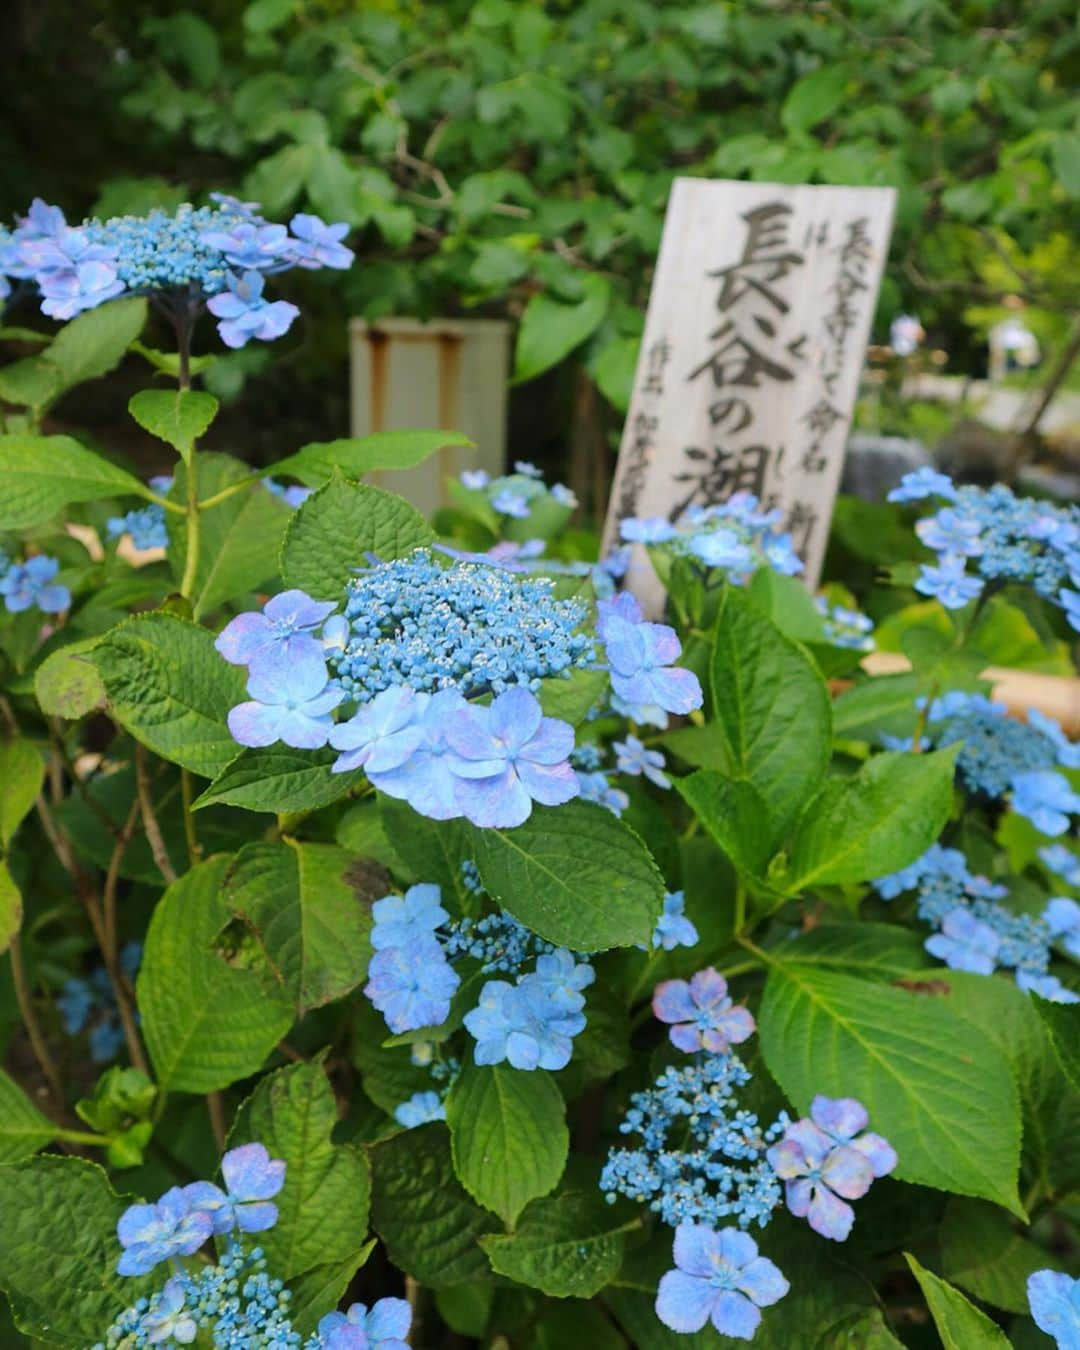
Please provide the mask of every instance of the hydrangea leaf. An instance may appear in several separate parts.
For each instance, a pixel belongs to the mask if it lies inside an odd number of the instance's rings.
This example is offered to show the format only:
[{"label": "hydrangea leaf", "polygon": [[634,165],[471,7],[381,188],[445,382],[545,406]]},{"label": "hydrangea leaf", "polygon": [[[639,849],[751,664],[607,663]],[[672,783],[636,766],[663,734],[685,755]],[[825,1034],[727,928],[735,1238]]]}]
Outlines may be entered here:
[{"label": "hydrangea leaf", "polygon": [[531,380],[560,362],[594,333],[603,321],[611,301],[611,282],[595,273],[586,273],[582,276],[583,298],[579,303],[566,303],[540,292],[530,298],[523,313],[516,346],[514,376],[516,383]]},{"label": "hydrangea leaf", "polygon": [[257,1071],[293,1022],[293,1011],[263,962],[246,960],[245,968],[233,967],[213,945],[232,916],[224,895],[224,880],[231,859],[220,855],[193,868],[167,890],[153,912],[137,982],[137,997],[145,1040],[161,1091],[209,1092],[219,1090]]},{"label": "hydrangea leaf", "polygon": [[210,394],[186,389],[173,390],[145,390],[133,396],[128,403],[128,411],[136,422],[152,435],[164,441],[176,450],[187,465],[196,441],[208,430],[218,411],[218,400]]},{"label": "hydrangea leaf", "polygon": [[278,744],[267,748],[246,748],[224,767],[194,803],[196,810],[219,803],[261,812],[288,813],[315,811],[340,799],[364,779],[362,771],[335,775],[330,768],[339,755],[332,749],[298,750]]},{"label": "hydrangea leaf", "polygon": [[141,297],[122,297],[98,308],[83,312],[61,328],[43,356],[57,371],[61,391],[106,374],[117,366],[133,342],[137,339],[145,324],[148,310],[147,301]]},{"label": "hydrangea leaf", "polygon": [[106,697],[104,685],[88,654],[98,641],[96,637],[71,643],[49,654],[34,672],[34,693],[42,710],[46,715],[75,720],[104,705]]},{"label": "hydrangea leaf", "polygon": [[105,635],[92,651],[92,658],[105,686],[111,714],[135,738],[162,757],[207,777],[214,777],[236,756],[237,747],[226,726],[228,709],[245,699],[243,671],[223,660],[214,648],[214,636],[206,629],[167,613],[156,612],[132,616]]},{"label": "hydrangea leaf", "polygon": [[868,1107],[872,1128],[886,1137],[899,1154],[898,1178],[953,1193],[989,1199],[1025,1219],[1017,1192],[1021,1129],[1019,1099],[1012,1071],[996,1046],[982,1031],[952,1011],[944,998],[799,963],[794,954],[786,959],[773,958],[758,1021],[763,1055],[770,1071],[799,1110],[804,1112],[815,1094],[856,1097]]},{"label": "hydrangea leaf", "polygon": [[0,1227],[0,1284],[11,1305],[16,1325],[29,1336],[76,1350],[95,1344],[118,1314],[160,1283],[153,1277],[120,1277],[115,1270],[120,1250],[115,1225],[130,1201],[114,1193],[102,1168],[80,1159],[45,1156],[4,1168],[4,1220]]},{"label": "hydrangea leaf", "polygon": [[378,802],[379,815],[387,838],[394,852],[406,865],[412,875],[439,885],[447,896],[453,897],[464,913],[473,915],[477,909],[477,898],[465,887],[461,868],[462,862],[472,857],[471,840],[463,821],[436,821],[420,815],[404,802],[380,795]]},{"label": "hydrangea leaf", "polygon": [[1055,1257],[1017,1232],[1014,1223],[999,1208],[984,1201],[953,1199],[949,1204],[939,1231],[942,1271],[944,1276],[984,1302],[1017,1314],[1028,1312],[1026,1282],[1029,1275],[1040,1269],[1062,1269]]},{"label": "hydrangea leaf", "polygon": [[569,1135],[565,1121],[565,1102],[553,1079],[545,1071],[521,1072],[505,1066],[479,1066],[468,1060],[447,1097],[447,1114],[455,1171],[462,1184],[475,1200],[513,1226],[527,1203],[552,1191],[560,1180],[569,1152]]},{"label": "hydrangea leaf", "polygon": [[730,779],[721,774],[700,769],[685,779],[675,780],[675,786],[709,833],[741,873],[756,877],[763,876],[772,850],[773,834],[767,805],[750,781]]},{"label": "hydrangea leaf", "polygon": [[5,850],[10,843],[20,823],[32,808],[44,780],[44,761],[31,740],[17,737],[0,743],[0,850]]},{"label": "hydrangea leaf", "polygon": [[379,470],[404,470],[414,467],[441,450],[451,448],[474,448],[474,443],[461,433],[436,430],[397,430],[380,432],[359,438],[348,438],[322,443],[312,443],[273,465],[273,475],[292,477],[311,488],[320,486],[338,472],[350,479],[358,480],[368,473]]},{"label": "hydrangea leaf", "polygon": [[812,659],[794,642],[788,638],[746,598],[729,587],[717,618],[709,672],[715,725],[724,761],[707,766],[723,770],[730,778],[750,780],[768,806],[779,837],[785,834],[823,777],[831,751],[831,710],[827,688]]},{"label": "hydrangea leaf", "polygon": [[25,434],[0,435],[0,480],[5,485],[0,500],[0,529],[11,530],[30,528],[47,522],[66,505],[126,495],[148,496],[149,490],[137,478],[67,436],[36,436]]},{"label": "hydrangea leaf", "polygon": [[612,1281],[622,1262],[625,1233],[640,1226],[637,1218],[628,1222],[594,1193],[569,1192],[534,1201],[523,1214],[512,1234],[481,1237],[480,1241],[495,1272],[554,1297],[591,1298]]},{"label": "hydrangea leaf", "polygon": [[541,681],[538,696],[544,714],[577,726],[584,721],[589,711],[600,702],[608,688],[608,676],[606,671],[578,669],[571,672],[568,678],[549,678]]},{"label": "hydrangea leaf", "polygon": [[401,1133],[369,1149],[373,1174],[372,1223],[395,1265],[429,1288],[438,1289],[488,1275],[488,1263],[477,1239],[500,1230],[498,1218],[475,1203],[460,1185],[453,1171],[449,1134],[443,1124],[431,1124]]},{"label": "hydrangea leaf", "polygon": [[[12,940],[19,931],[22,919],[23,908],[21,894],[5,862],[0,858],[0,954],[7,950]],[[0,1124],[0,1135],[3,1128]]]},{"label": "hydrangea leaf", "polygon": [[922,977],[921,966],[934,968],[925,978],[935,979],[940,968],[923,949],[924,935],[893,924],[862,922],[824,924],[798,936],[795,944],[781,948],[779,954],[784,953],[800,963],[846,974],[857,974],[867,979],[919,981]]},{"label": "hydrangea leaf", "polygon": [[[57,1127],[36,1109],[19,1087],[0,1071],[0,1166],[18,1162],[34,1154],[56,1136]],[[3,880],[7,870],[0,862],[0,927],[3,922]]]},{"label": "hydrangea leaf", "polygon": [[1080,1005],[1054,1003],[1036,996],[1033,1000],[1033,1005],[1046,1028],[1063,1070],[1073,1087],[1080,1090]]},{"label": "hydrangea leaf", "polygon": [[876,745],[881,732],[904,737],[913,734],[916,715],[915,700],[922,690],[922,682],[912,672],[875,677],[856,684],[838,697],[833,706],[834,733],[838,739],[869,741]]},{"label": "hydrangea leaf", "polygon": [[1009,1350],[1010,1342],[1001,1329],[954,1287],[922,1266],[911,1254],[905,1252],[904,1256],[923,1293],[945,1350],[994,1350],[998,1347]]},{"label": "hydrangea leaf", "polygon": [[281,560],[281,573],[287,587],[296,587],[321,600],[341,600],[346,584],[358,568],[367,565],[369,552],[385,562],[407,555],[416,548],[430,544],[435,536],[424,518],[400,496],[369,485],[351,482],[336,474],[293,514],[285,534]]},{"label": "hydrangea leaf", "polygon": [[951,811],[957,746],[944,750],[918,754],[886,752],[873,756],[852,777],[831,780],[807,806],[792,843],[788,868],[780,883],[791,894],[815,885],[869,880],[901,869],[920,857],[941,834]]},{"label": "hydrangea leaf", "polygon": [[576,799],[556,808],[536,808],[527,822],[513,830],[466,828],[484,887],[497,902],[544,939],[580,952],[648,943],[663,904],[664,882],[646,847],[630,828],[602,807]]},{"label": "hydrangea leaf", "polygon": [[355,1146],[334,1144],[330,1137],[339,1120],[335,1095],[321,1062],[289,1065],[264,1078],[244,1105],[230,1135],[230,1147],[255,1140],[264,1144],[272,1156],[286,1161],[286,1184],[275,1199],[279,1213],[277,1225],[258,1237],[271,1270],[284,1280],[355,1257],[367,1236],[371,1178],[367,1157]]},{"label": "hydrangea leaf", "polygon": [[320,1319],[329,1310],[339,1305],[357,1271],[365,1264],[376,1244],[372,1238],[360,1248],[342,1259],[319,1265],[290,1281],[291,1300],[289,1306],[290,1319],[294,1331],[305,1337],[314,1332]]},{"label": "hydrangea leaf", "polygon": [[370,951],[370,910],[362,901],[380,898],[381,889],[371,895],[349,875],[358,858],[333,844],[287,842],[249,844],[238,853],[225,881],[226,897],[234,912],[251,926],[271,968],[299,1015],[347,994],[364,979]]}]

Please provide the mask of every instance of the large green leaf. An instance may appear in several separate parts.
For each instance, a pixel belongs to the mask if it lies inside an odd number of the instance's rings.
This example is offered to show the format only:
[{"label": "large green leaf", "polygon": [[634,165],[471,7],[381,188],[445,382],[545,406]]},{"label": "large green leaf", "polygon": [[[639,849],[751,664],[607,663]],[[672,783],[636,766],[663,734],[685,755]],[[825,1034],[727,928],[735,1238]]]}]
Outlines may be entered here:
[{"label": "large green leaf", "polygon": [[841,66],[823,66],[802,76],[789,90],[780,111],[781,122],[788,133],[807,133],[839,109],[845,100],[850,78],[848,70]]},{"label": "large green leaf", "polygon": [[21,926],[23,909],[21,893],[4,860],[0,857],[0,953],[6,951]]},{"label": "large green leaf", "polygon": [[102,1168],[80,1159],[44,1156],[3,1169],[4,1220],[0,1225],[0,1285],[9,1300],[17,1326],[29,1336],[72,1350],[81,1350],[100,1341],[116,1315],[158,1285],[157,1277],[122,1277],[115,1272],[120,1250],[115,1225],[131,1199],[114,1193]]},{"label": "large green leaf", "polygon": [[58,371],[60,388],[65,389],[108,373],[118,364],[131,344],[140,334],[145,324],[147,313],[147,301],[140,297],[125,297],[79,315],[63,327],[43,355]]},{"label": "large green leaf", "polygon": [[155,908],[147,934],[136,990],[143,1034],[162,1091],[208,1092],[218,1090],[257,1071],[292,1023],[294,1011],[263,963],[246,960],[243,967],[231,965],[213,945],[232,916],[224,895],[224,880],[231,859],[220,855],[190,870],[167,890]]},{"label": "large green leaf", "polygon": [[1060,1267],[1052,1255],[1016,1231],[1015,1222],[995,1206],[983,1201],[955,1198],[949,1204],[939,1231],[942,1270],[945,1277],[982,1301],[1021,1315],[1028,1310],[1026,1282],[1029,1275],[1040,1269]]},{"label": "large green leaf", "polygon": [[447,896],[455,897],[460,908],[465,912],[475,911],[476,899],[463,883],[462,862],[472,858],[472,842],[466,823],[460,820],[436,821],[420,815],[405,802],[380,795],[378,802],[379,817],[386,837],[395,854],[414,876],[439,885]]},{"label": "large green leaf", "polygon": [[[0,1071],[0,1165],[18,1162],[34,1154],[56,1137],[57,1127],[36,1109],[19,1087]],[[0,872],[6,870],[0,863]],[[0,894],[0,909],[3,902]]]},{"label": "large green leaf", "polygon": [[790,862],[782,883],[792,894],[815,885],[868,880],[897,871],[919,858],[938,837],[947,822],[952,804],[956,749],[919,754],[886,752],[874,756],[851,778],[830,780],[805,809],[792,844]]},{"label": "large green leaf", "polygon": [[273,1157],[286,1161],[285,1185],[275,1199],[280,1214],[274,1227],[258,1237],[274,1275],[286,1280],[326,1264],[355,1258],[367,1235],[371,1180],[367,1157],[353,1145],[335,1145],[330,1138],[339,1118],[335,1094],[320,1062],[289,1065],[264,1078],[242,1109],[229,1143],[262,1142]]},{"label": "large green leaf", "polygon": [[535,808],[528,822],[512,830],[468,828],[473,854],[486,890],[501,905],[546,940],[581,952],[648,943],[662,906],[665,884],[647,849],[635,833],[604,808],[577,799],[556,808]]},{"label": "large green leaf", "polygon": [[948,1283],[925,1268],[910,1253],[905,1253],[905,1258],[923,1293],[945,1350],[1010,1350],[1010,1342],[1002,1330],[962,1294]]},{"label": "large green leaf", "polygon": [[159,755],[205,777],[214,777],[236,756],[238,748],[225,723],[229,709],[245,698],[243,671],[225,661],[214,648],[214,636],[206,629],[170,614],[158,612],[133,616],[106,634],[90,654],[105,685],[112,716],[134,737]]},{"label": "large green leaf", "polygon": [[754,876],[763,875],[771,852],[773,834],[767,806],[752,783],[746,780],[732,780],[716,772],[700,770],[686,778],[675,780],[675,786],[713,838],[740,872]]},{"label": "large green leaf", "polygon": [[1074,1088],[1080,1089],[1080,1005],[1056,1003],[1034,996],[1033,1005],[1046,1028],[1063,1070]]},{"label": "large green leaf", "polygon": [[558,1298],[591,1298],[612,1281],[621,1264],[625,1231],[638,1227],[638,1220],[624,1220],[595,1193],[570,1192],[535,1201],[524,1213],[512,1234],[481,1237],[480,1241],[496,1272]]},{"label": "large green leaf", "polygon": [[287,841],[283,843],[251,843],[238,853],[226,880],[226,897],[233,910],[251,925],[277,978],[300,1014],[348,994],[364,979],[369,955],[370,909],[361,902],[366,897],[350,879],[350,868],[359,860],[336,845]]},{"label": "large green leaf", "polygon": [[16,738],[0,742],[0,852],[7,849],[20,823],[33,807],[44,780],[44,762],[34,743],[25,738]]},{"label": "large green leaf", "polygon": [[473,442],[460,433],[435,430],[395,430],[375,433],[361,438],[350,438],[306,445],[294,454],[273,463],[274,476],[290,476],[311,487],[321,486],[337,472],[349,479],[356,480],[375,470],[404,470],[414,467],[442,449],[472,447]]},{"label": "large green leaf", "polygon": [[516,381],[527,381],[556,365],[594,333],[603,321],[611,300],[611,284],[609,280],[594,273],[585,273],[582,277],[584,296],[579,303],[564,303],[540,291],[530,298],[523,313],[516,347],[514,377]]},{"label": "large green leaf", "polygon": [[[898,981],[910,976],[912,981],[920,978],[919,967],[935,965],[923,947],[924,935],[898,925],[862,921],[822,925],[787,941],[772,951],[779,958],[847,974],[857,974],[867,979]],[[930,977],[937,976],[937,966]]]},{"label": "large green leaf", "polygon": [[553,1079],[544,1071],[523,1072],[502,1065],[478,1066],[469,1059],[447,1095],[447,1113],[455,1171],[463,1186],[478,1202],[513,1226],[527,1203],[554,1190],[562,1175],[570,1147],[563,1098]]},{"label": "large green leaf", "polygon": [[42,437],[24,434],[0,435],[0,482],[4,483],[0,497],[0,529],[25,529],[45,523],[68,504],[124,495],[148,496],[148,489],[135,477],[67,436]]},{"label": "large green leaf", "polygon": [[477,1241],[483,1235],[499,1231],[498,1219],[471,1200],[454,1175],[449,1136],[443,1124],[433,1124],[402,1132],[370,1149],[373,1178],[372,1225],[383,1241],[394,1264],[426,1286],[437,1289],[482,1277],[489,1272],[487,1260]]},{"label": "large green leaf", "polygon": [[290,1281],[289,1318],[293,1328],[302,1336],[309,1336],[316,1328],[318,1323],[325,1314],[339,1305],[358,1270],[364,1265],[376,1245],[376,1239],[371,1239],[356,1251],[339,1260],[333,1260],[317,1266]]},{"label": "large green leaf", "polygon": [[340,753],[329,748],[315,751],[293,749],[282,744],[264,748],[246,748],[223,768],[194,804],[196,810],[219,802],[260,812],[291,813],[315,811],[338,800],[365,780],[361,770],[336,775],[330,768]]},{"label": "large green leaf", "polygon": [[58,716],[70,720],[77,720],[91,711],[104,705],[106,696],[103,683],[88,654],[99,640],[94,637],[69,644],[49,654],[34,673],[34,692],[42,711],[49,716]]},{"label": "large green leaf", "polygon": [[758,1020],[763,1054],[769,1070],[802,1112],[816,1094],[854,1097],[866,1104],[873,1128],[888,1138],[898,1153],[897,1177],[950,1192],[992,1200],[1024,1218],[1017,1191],[1021,1131],[1018,1095],[1010,1068],[993,1043],[976,1027],[950,1010],[944,999],[799,963],[792,952],[785,960],[773,959]]},{"label": "large green leaf", "polygon": [[714,725],[721,742],[725,762],[709,767],[722,768],[729,778],[749,780],[767,804],[778,838],[784,835],[823,777],[831,749],[831,711],[827,687],[813,662],[799,646],[784,635],[745,597],[729,588],[718,615],[710,663]]},{"label": "large green leaf", "polygon": [[899,736],[912,734],[916,716],[915,700],[923,688],[919,677],[911,673],[875,677],[856,684],[838,697],[833,704],[833,722],[835,737],[843,739],[859,739],[877,743],[882,732]]},{"label": "large green leaf", "polygon": [[209,394],[188,389],[162,390],[144,390],[130,398],[128,409],[135,421],[152,435],[164,441],[177,451],[186,465],[189,461],[195,442],[206,432],[216,416],[219,405],[217,399]]},{"label": "large green leaf", "polygon": [[356,569],[369,565],[369,552],[384,561],[395,559],[432,542],[435,536],[423,517],[401,497],[370,485],[354,483],[336,475],[309,498],[290,519],[282,548],[281,572],[287,586],[301,589],[316,598],[338,600]]}]

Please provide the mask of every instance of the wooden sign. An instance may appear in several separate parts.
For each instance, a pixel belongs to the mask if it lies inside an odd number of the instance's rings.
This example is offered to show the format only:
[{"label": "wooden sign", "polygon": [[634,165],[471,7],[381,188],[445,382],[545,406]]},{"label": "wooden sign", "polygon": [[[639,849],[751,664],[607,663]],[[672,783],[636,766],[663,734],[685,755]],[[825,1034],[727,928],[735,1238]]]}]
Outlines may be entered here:
[{"label": "wooden sign", "polygon": [[[688,508],[720,504],[737,491],[753,491],[767,507],[780,507],[812,588],[819,577],[853,407],[891,229],[895,192],[892,188],[801,186],[678,178],[669,201],[628,416],[624,429],[605,531],[605,546],[614,547],[622,518],[662,516],[676,522]],[[646,560],[638,556],[627,580],[644,605],[655,614],[663,605],[663,589]]]}]

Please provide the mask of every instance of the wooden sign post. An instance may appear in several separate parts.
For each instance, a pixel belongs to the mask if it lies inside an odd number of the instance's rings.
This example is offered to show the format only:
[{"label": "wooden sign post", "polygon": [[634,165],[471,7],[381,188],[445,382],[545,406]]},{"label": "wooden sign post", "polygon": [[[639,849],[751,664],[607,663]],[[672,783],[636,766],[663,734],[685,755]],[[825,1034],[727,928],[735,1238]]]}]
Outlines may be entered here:
[{"label": "wooden sign post", "polygon": [[[753,491],[767,507],[780,506],[811,587],[817,585],[863,358],[891,230],[894,189],[804,186],[678,178],[669,201],[629,411],[624,429],[605,531],[605,546],[614,547],[622,518],[662,516],[676,522],[689,507],[720,504],[737,491]],[[661,585],[644,558],[637,558],[627,580],[644,605],[655,614],[664,603]]]}]

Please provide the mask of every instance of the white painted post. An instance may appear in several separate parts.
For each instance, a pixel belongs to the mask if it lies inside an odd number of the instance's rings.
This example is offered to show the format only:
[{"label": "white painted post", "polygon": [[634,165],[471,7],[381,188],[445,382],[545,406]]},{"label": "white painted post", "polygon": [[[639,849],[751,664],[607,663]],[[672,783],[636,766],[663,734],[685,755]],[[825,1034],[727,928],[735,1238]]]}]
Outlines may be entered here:
[{"label": "white painted post", "polygon": [[505,321],[440,319],[426,323],[413,319],[388,318],[369,323],[360,319],[351,320],[351,433],[358,438],[376,431],[427,428],[464,432],[476,445],[476,451],[448,447],[415,468],[405,471],[380,471],[369,476],[371,481],[401,494],[427,516],[448,503],[444,480],[468,468],[484,468],[494,476],[504,471],[505,457],[507,385],[511,325]]},{"label": "white painted post", "polygon": [[[818,581],[866,344],[888,245],[895,197],[894,189],[787,185],[678,178],[669,201],[629,411],[624,429],[605,531],[608,548],[618,541],[618,523],[627,516],[679,518],[688,507],[718,504],[742,489],[755,492],[767,506],[781,506],[811,588]],[[645,608],[656,614],[664,605],[661,585],[642,555],[628,576]]]}]

